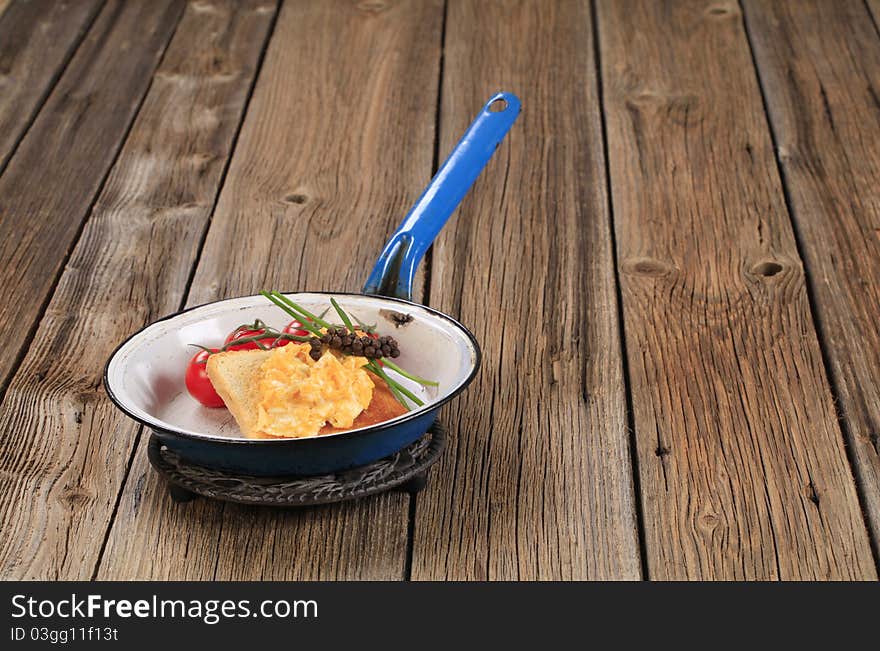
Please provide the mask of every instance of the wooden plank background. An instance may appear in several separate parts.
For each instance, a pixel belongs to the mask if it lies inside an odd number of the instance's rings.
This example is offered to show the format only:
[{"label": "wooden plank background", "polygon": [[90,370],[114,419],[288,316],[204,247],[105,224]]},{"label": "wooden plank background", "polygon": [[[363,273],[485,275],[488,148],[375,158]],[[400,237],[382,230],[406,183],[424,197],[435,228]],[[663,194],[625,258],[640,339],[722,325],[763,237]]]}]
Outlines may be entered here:
[{"label": "wooden plank background", "polygon": [[[385,0],[374,2],[287,0],[163,0],[159,2],[0,0],[0,278],[6,298],[0,309],[0,510],[0,574],[3,578],[216,579],[876,579],[880,515],[880,337],[880,200],[877,195],[880,88],[880,1],[562,0]],[[342,505],[294,512],[199,501],[175,505],[146,459],[147,434],[111,406],[100,384],[103,363],[119,340],[143,324],[182,307],[265,289],[358,289],[381,246],[487,97],[502,88],[521,95],[524,113],[426,259],[416,297],[463,320],[482,342],[485,366],[470,390],[442,410],[451,443],[419,495],[390,493]],[[528,333],[512,338],[510,323]]]},{"label": "wooden plank background", "polygon": [[42,346],[32,347],[13,380],[0,410],[0,458],[2,462],[0,502],[4,534],[0,543],[0,566],[3,577],[54,579],[90,579],[94,573],[140,429],[110,404],[101,388],[103,365],[119,341],[133,330],[180,306],[204,228],[207,223],[274,11],[274,3],[268,0],[201,0],[187,9],[111,176],[107,182],[35,336]]},{"label": "wooden plank background", "polygon": [[5,0],[0,5],[0,173],[4,169],[10,156],[31,123],[37,111],[82,39],[101,6],[100,0],[84,0],[76,2],[58,2],[54,0],[35,0],[27,3],[17,2],[7,8]]},{"label": "wooden plank background", "polygon": [[[626,420],[603,151],[588,5],[581,3],[524,2],[511,5],[451,0],[447,19],[440,137],[443,156],[448,153],[487,98],[500,89],[515,88],[525,108],[508,139],[440,239],[433,258],[431,303],[473,328],[485,354],[482,369],[472,388],[442,411],[456,438],[432,475],[433,487],[417,497],[413,559],[413,579],[544,579],[639,578],[640,566]],[[528,336],[504,322],[545,322]],[[571,61],[571,51],[582,52],[580,61]]]},{"label": "wooden plank background", "polygon": [[801,264],[783,197],[748,43],[737,4],[690,1],[666,3],[598,2],[612,194],[641,481],[648,566],[651,578],[820,579],[876,578],[876,570],[812,321]]},{"label": "wooden plank background", "polygon": [[0,389],[5,386],[10,373],[29,340],[20,333],[28,332],[44,307],[66,257],[109,170],[150,83],[150,79],[175,28],[184,4],[181,0],[160,0],[148,3],[127,3],[109,0],[65,71],[0,177],[0,281],[6,300],[0,302],[0,339],[10,342],[0,350]]},{"label": "wooden plank background", "polygon": [[880,119],[880,39],[866,6],[860,2],[830,3],[819,1],[799,4],[747,2],[745,6],[782,167],[791,200],[794,220],[815,293],[818,322],[840,398],[848,435],[847,440],[855,462],[874,539],[880,538],[880,330],[877,318],[880,313],[880,205],[880,138],[876,132]]}]

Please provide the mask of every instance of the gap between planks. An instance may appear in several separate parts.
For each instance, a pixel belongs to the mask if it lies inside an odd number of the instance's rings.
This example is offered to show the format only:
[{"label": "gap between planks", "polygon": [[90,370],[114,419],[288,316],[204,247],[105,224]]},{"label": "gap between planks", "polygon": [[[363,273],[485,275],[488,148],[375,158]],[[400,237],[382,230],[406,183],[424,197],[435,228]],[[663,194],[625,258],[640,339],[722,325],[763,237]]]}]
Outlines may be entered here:
[{"label": "gap between planks", "polygon": [[609,216],[612,264],[614,269],[614,279],[617,308],[618,333],[621,349],[623,381],[626,403],[626,425],[628,433],[629,452],[632,463],[632,475],[636,524],[638,540],[640,567],[642,580],[650,581],[644,525],[644,497],[641,487],[639,468],[638,450],[636,441],[632,391],[624,319],[617,240],[615,232],[615,219],[611,185],[611,177],[602,72],[601,45],[596,8],[596,0],[590,0],[590,14],[592,23],[594,64],[597,83],[597,94],[601,127],[607,201],[607,208]]}]

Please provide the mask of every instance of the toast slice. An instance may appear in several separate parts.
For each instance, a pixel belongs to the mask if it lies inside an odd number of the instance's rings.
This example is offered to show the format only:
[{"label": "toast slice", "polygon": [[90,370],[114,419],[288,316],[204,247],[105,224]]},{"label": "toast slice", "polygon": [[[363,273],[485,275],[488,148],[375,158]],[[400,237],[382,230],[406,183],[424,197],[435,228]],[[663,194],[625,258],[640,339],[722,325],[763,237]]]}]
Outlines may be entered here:
[{"label": "toast slice", "polygon": [[257,377],[260,368],[272,351],[254,350],[231,351],[212,354],[208,357],[206,371],[211,382],[233,416],[245,436],[254,438],[258,437],[257,431],[259,395]]},{"label": "toast slice", "polygon": [[377,378],[371,374],[370,378],[374,384],[372,399],[369,405],[354,421],[350,428],[335,428],[327,424],[320,430],[319,434],[331,434],[374,425],[387,421],[407,413],[407,409],[395,398],[388,386],[383,380]]}]

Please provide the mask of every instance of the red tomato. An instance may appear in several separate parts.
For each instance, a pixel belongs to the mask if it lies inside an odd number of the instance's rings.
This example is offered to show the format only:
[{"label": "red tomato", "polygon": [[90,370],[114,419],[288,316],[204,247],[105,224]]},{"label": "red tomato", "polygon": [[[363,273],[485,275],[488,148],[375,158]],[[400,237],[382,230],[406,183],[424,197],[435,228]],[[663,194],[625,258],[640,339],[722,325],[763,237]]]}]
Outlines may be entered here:
[{"label": "red tomato", "polygon": [[308,336],[312,333],[302,328],[302,325],[299,321],[295,320],[289,323],[281,332],[298,336]]},{"label": "red tomato", "polygon": [[[240,327],[228,335],[225,341],[225,350],[229,351],[259,349],[256,341],[247,342],[243,344],[229,346],[227,345],[239,339],[257,336],[265,333],[265,329],[254,329],[246,327]],[[275,341],[274,338],[267,338],[259,342],[265,346],[269,346]],[[288,342],[279,342],[279,345],[283,345]]]},{"label": "red tomato", "polygon": [[186,369],[185,382],[187,388],[192,397],[207,407],[225,407],[223,400],[216,392],[207,375],[206,368],[206,362],[208,357],[214,351],[201,350],[191,359]]}]

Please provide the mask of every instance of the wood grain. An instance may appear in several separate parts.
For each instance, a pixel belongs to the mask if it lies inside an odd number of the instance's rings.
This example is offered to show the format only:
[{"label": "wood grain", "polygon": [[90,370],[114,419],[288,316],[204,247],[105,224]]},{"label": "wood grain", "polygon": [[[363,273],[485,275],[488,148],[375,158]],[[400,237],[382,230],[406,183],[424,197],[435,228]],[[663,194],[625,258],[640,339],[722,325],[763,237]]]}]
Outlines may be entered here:
[{"label": "wood grain", "polygon": [[28,2],[18,0],[7,7],[6,1],[0,2],[0,173],[4,169],[12,152],[29,125],[101,6],[102,0],[78,0],[71,2],[59,2],[55,0],[32,0]]},{"label": "wood grain", "polygon": [[775,165],[771,142],[739,9],[735,2],[602,2],[598,6],[613,205],[639,461],[649,573],[652,579],[873,579],[877,576],[863,519],[835,413],[810,312],[803,273]]},{"label": "wood grain", "polygon": [[[200,0],[189,5],[126,142],[66,268],[35,336],[40,345],[31,347],[12,383],[0,411],[0,529],[0,574],[4,578],[87,579],[92,576],[128,465],[139,427],[112,406],[100,386],[103,365],[118,342],[145,323],[178,308],[217,192],[275,9],[274,1]],[[113,30],[108,39],[134,38]]]},{"label": "wood grain", "polygon": [[872,16],[875,27],[880,31],[878,27],[880,24],[880,0],[866,0],[866,4],[870,11]]},{"label": "wood grain", "polygon": [[[453,434],[452,445],[432,473],[430,489],[418,496],[412,567],[413,579],[637,579],[640,570],[631,464],[626,426],[625,398],[600,119],[589,9],[586,3],[485,3],[451,0],[448,10],[441,119],[441,153],[448,153],[487,98],[500,88],[518,93],[523,103],[522,115],[438,243],[433,257],[431,303],[472,327],[483,348],[483,367],[471,388],[443,410],[443,416]],[[522,323],[547,323],[546,328],[522,328]],[[517,324],[515,338],[506,326]]]},{"label": "wood grain", "polygon": [[807,2],[745,3],[746,14],[796,224],[815,294],[818,322],[826,347],[848,428],[850,446],[875,540],[880,540],[880,329],[880,188],[876,185],[880,172],[880,40],[864,3],[851,1],[831,4],[815,0]]},{"label": "wood grain", "polygon": [[0,304],[0,338],[9,343],[0,350],[0,387],[4,386],[27,340],[21,336],[37,320],[67,255],[146,92],[154,70],[174,30],[184,3],[170,0],[146,3],[128,3],[111,1],[106,4],[0,178],[0,285],[4,290],[4,299]]},{"label": "wood grain", "polygon": [[[384,242],[431,175],[442,16],[442,2],[333,3],[286,2],[279,18],[192,286],[189,305],[274,287],[283,290],[358,290]],[[401,579],[405,569],[409,498],[399,492],[344,505],[298,511],[250,508],[201,500],[182,506],[171,503],[164,486],[147,464],[144,437],[129,478],[99,575],[103,578],[330,579]]]}]

